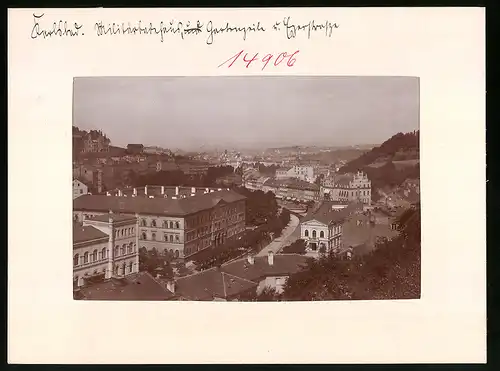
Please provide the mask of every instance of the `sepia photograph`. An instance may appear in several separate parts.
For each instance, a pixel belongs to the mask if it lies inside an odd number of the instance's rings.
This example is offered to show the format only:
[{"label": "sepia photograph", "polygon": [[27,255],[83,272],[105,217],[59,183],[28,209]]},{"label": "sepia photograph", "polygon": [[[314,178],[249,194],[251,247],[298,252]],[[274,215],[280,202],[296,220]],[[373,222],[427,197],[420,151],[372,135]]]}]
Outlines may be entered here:
[{"label": "sepia photograph", "polygon": [[417,299],[421,296],[420,154],[419,147],[420,90],[418,77],[369,76],[290,76],[194,77],[75,77],[73,83],[72,161],[73,175],[73,298],[77,300],[195,301],[250,302]]}]

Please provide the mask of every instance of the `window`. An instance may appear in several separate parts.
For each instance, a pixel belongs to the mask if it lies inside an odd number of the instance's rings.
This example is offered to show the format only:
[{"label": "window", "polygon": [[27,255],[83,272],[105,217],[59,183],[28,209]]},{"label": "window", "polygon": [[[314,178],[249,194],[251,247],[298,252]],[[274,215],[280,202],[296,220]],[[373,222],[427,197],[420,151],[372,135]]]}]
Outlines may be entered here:
[{"label": "window", "polygon": [[153,219],[151,225],[154,227],[156,227],[156,220]]},{"label": "window", "polygon": [[83,190],[81,188],[80,190],[80,194],[83,194]]},{"label": "window", "polygon": [[117,256],[118,256],[119,251],[119,247],[117,246],[115,246],[114,253],[115,258]]},{"label": "window", "polygon": [[309,237],[309,232],[306,228],[304,235],[306,236],[304,237]]},{"label": "window", "polygon": [[121,248],[121,255],[125,255],[126,253],[126,246],[124,243]]},{"label": "window", "polygon": [[119,273],[119,267],[117,264],[115,267],[115,274],[118,275]]},{"label": "window", "polygon": [[74,259],[73,262],[74,266],[77,266],[79,261],[79,255],[78,253],[74,255]]},{"label": "window", "polygon": [[156,239],[156,233],[152,233],[152,240],[155,241]]},{"label": "window", "polygon": [[132,253],[133,247],[133,243],[129,243],[127,250],[127,253],[130,253],[128,254]]},{"label": "window", "polygon": [[147,239],[146,233],[144,232],[142,232],[141,237],[144,241],[145,240]]},{"label": "window", "polygon": [[316,230],[313,230],[312,234],[312,238],[316,238],[317,233]]},{"label": "window", "polygon": [[324,238],[324,231],[320,231],[320,238]]},{"label": "window", "polygon": [[175,237],[175,241],[178,242],[180,241],[179,235],[176,235]]},{"label": "window", "polygon": [[179,254],[180,255],[178,250],[176,250],[175,253],[175,257],[178,258],[179,258]]},{"label": "window", "polygon": [[133,271],[133,262],[130,262],[129,265],[129,273],[132,273]]},{"label": "window", "polygon": [[177,220],[177,222],[175,222],[175,228],[179,229],[180,228],[180,224]]},{"label": "window", "polygon": [[95,249],[92,254],[92,261],[95,261],[93,262],[97,261],[97,249]]},{"label": "window", "polygon": [[134,242],[133,247],[133,251],[135,254],[136,250],[136,245]]},{"label": "window", "polygon": [[84,264],[87,264],[89,260],[89,253],[87,252],[84,253],[84,257],[83,261],[84,259]]},{"label": "window", "polygon": [[173,235],[170,235],[169,238],[170,242],[173,242]]},{"label": "window", "polygon": [[103,248],[101,252],[101,258],[104,259],[106,258],[106,248]]},{"label": "window", "polygon": [[173,229],[173,223],[174,222],[170,221],[170,229]]},{"label": "window", "polygon": [[146,225],[146,221],[147,220],[143,219],[141,221],[141,226],[144,226],[144,228],[147,224]]},{"label": "window", "polygon": [[168,242],[168,235],[166,234],[164,234],[164,241],[167,242]]}]

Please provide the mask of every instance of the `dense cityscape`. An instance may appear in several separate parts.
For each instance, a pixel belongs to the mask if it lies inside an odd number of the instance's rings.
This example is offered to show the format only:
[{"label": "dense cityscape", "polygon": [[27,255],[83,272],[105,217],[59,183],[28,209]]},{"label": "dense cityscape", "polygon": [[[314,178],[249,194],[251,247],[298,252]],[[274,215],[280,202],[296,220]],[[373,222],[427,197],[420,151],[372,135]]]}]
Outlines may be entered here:
[{"label": "dense cityscape", "polygon": [[185,151],[131,143],[125,147],[113,146],[112,139],[100,130],[86,131],[73,125],[73,285],[75,298],[87,300],[169,300],[248,301],[372,299],[420,298],[420,231],[419,132],[397,133],[380,144],[337,147],[317,146],[297,146],[270,148],[262,150],[224,149]]}]

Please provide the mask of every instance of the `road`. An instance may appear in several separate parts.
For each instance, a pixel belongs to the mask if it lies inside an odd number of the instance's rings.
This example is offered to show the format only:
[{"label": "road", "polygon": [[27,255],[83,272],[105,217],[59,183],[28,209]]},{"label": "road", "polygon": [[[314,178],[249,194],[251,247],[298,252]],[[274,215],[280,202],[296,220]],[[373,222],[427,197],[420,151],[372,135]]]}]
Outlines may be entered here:
[{"label": "road", "polygon": [[299,218],[292,214],[290,220],[289,224],[285,228],[280,237],[276,238],[259,252],[256,256],[267,256],[268,252],[271,251],[276,254],[284,247],[290,244],[299,238],[300,236]]}]

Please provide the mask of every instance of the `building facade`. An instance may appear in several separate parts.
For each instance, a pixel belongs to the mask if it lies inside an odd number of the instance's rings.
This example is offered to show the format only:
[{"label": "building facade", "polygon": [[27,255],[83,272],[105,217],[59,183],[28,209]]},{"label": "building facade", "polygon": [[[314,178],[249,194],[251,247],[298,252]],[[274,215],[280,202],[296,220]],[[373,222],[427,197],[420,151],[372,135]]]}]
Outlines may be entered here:
[{"label": "building facade", "polygon": [[84,183],[81,181],[77,179],[73,179],[73,199],[74,199],[83,195],[87,194],[89,191],[88,186]]},{"label": "building facade", "polygon": [[301,238],[306,242],[306,251],[315,252],[323,252],[336,251],[340,249],[342,243],[343,219],[337,218],[333,215],[316,215],[301,223]]},{"label": "building facade", "polygon": [[276,178],[278,179],[293,178],[312,183],[315,181],[315,174],[313,166],[304,166],[297,165],[290,167],[276,170]]},{"label": "building facade", "polygon": [[136,216],[130,215],[116,215],[112,213],[90,216],[81,223],[75,223],[73,230],[73,277],[74,287],[80,287],[89,283],[113,277],[122,277],[139,271],[138,238],[138,220]]},{"label": "building facade", "polygon": [[367,205],[371,205],[371,182],[366,174],[362,172],[358,172],[355,174],[335,175],[329,176],[322,182],[321,189],[321,195],[324,199],[328,199],[332,201],[355,202],[361,202]]},{"label": "building facade", "polygon": [[82,153],[109,152],[110,140],[104,135],[100,131],[92,130],[84,135],[82,139],[83,139],[83,144]]},{"label": "building facade", "polygon": [[120,192],[119,196],[94,196],[90,195],[75,199],[74,203],[73,212],[78,221],[85,220],[92,215],[105,213],[109,209],[129,213],[137,213],[139,222],[138,231],[139,248],[143,247],[149,250],[156,249],[159,253],[168,254],[176,258],[185,259],[199,251],[223,244],[229,239],[237,238],[245,229],[245,197],[240,195],[233,191],[220,189],[216,191],[212,190],[180,196],[165,195],[161,197],[155,197],[147,194],[142,196],[136,195],[128,196]]}]

